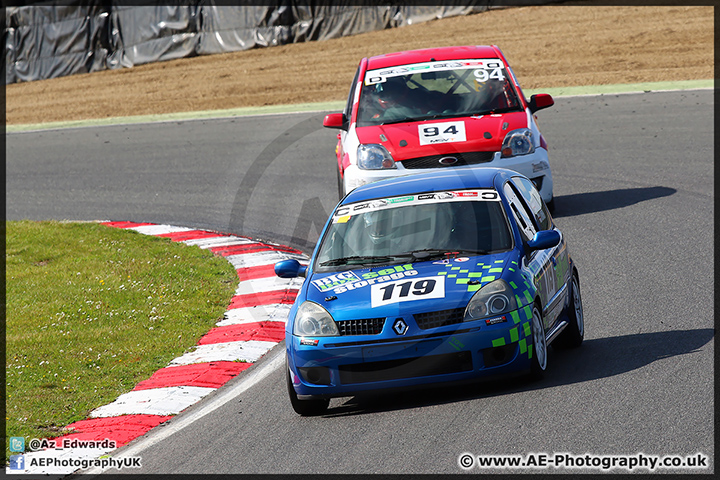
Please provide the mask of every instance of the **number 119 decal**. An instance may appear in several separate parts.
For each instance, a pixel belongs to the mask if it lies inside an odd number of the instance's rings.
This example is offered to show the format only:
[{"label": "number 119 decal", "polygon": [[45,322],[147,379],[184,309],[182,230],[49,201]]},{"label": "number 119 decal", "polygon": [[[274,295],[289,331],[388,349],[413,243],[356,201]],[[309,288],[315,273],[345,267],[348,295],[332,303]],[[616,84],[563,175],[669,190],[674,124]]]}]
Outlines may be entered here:
[{"label": "number 119 decal", "polygon": [[406,278],[398,281],[376,284],[371,285],[371,308],[393,303],[426,299],[442,298],[445,296],[444,285],[445,277],[441,276],[432,276],[434,277],[414,278]]}]

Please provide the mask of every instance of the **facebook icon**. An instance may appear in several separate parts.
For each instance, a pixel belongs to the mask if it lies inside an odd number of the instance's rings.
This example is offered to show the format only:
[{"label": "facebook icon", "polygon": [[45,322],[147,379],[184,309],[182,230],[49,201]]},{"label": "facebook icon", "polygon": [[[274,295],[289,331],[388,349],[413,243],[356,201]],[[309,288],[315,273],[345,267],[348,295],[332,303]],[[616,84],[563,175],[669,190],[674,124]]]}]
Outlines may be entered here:
[{"label": "facebook icon", "polygon": [[24,455],[11,455],[9,459],[10,466],[9,464],[9,466],[11,470],[24,470],[25,468],[25,464]]}]

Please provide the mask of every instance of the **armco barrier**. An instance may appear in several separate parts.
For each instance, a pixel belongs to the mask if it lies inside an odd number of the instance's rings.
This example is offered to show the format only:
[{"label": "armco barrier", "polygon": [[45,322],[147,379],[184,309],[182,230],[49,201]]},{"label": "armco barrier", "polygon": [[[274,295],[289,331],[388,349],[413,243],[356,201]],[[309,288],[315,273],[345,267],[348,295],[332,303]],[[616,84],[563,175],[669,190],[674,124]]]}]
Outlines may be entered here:
[{"label": "armco barrier", "polygon": [[516,0],[510,4],[496,0],[438,2],[447,5],[378,5],[374,2],[351,0],[303,3],[292,0],[279,1],[276,5],[224,6],[197,0],[191,4],[176,6],[132,6],[97,0],[86,2],[45,2],[39,5],[6,7],[4,39],[6,57],[6,84],[52,78],[79,73],[88,73],[192,56],[221,53],[307,41],[323,40],[454,16],[480,12],[490,9],[551,3],[558,0]]}]

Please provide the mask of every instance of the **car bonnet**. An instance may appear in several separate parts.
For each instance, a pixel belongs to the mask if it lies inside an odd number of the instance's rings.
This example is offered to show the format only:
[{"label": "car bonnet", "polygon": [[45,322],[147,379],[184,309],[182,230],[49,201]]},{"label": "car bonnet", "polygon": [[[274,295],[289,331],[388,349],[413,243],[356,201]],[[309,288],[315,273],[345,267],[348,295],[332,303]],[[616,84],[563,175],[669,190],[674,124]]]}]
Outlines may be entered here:
[{"label": "car bonnet", "polygon": [[515,129],[528,127],[527,113],[523,112],[511,112],[502,114],[493,114],[468,117],[453,118],[361,127],[356,128],[358,139],[361,144],[381,144],[390,152],[394,160],[398,161],[430,155],[440,155],[461,152],[491,152],[500,151],[504,139],[507,133]]},{"label": "car bonnet", "polygon": [[466,256],[386,266],[373,266],[339,272],[315,273],[307,281],[307,299],[326,308],[336,321],[384,317],[408,313],[429,312],[465,307],[473,294],[483,286],[499,278],[508,270],[515,273],[518,269],[516,252],[511,251],[496,254],[479,256]]}]

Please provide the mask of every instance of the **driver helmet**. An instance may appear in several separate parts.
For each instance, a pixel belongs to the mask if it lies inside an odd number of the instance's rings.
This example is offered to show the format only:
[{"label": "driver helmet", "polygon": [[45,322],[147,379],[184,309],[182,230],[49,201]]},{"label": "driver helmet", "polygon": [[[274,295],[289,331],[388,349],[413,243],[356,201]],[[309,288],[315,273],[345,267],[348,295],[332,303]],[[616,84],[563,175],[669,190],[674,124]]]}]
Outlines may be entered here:
[{"label": "driver helmet", "polygon": [[378,92],[378,103],[385,109],[395,107],[402,103],[409,93],[407,85],[402,77],[395,77],[393,78],[388,78],[385,82],[378,84],[380,89]]},{"label": "driver helmet", "polygon": [[368,212],[363,215],[365,226],[365,230],[373,243],[378,244],[390,238],[392,230],[392,212],[389,210],[377,210],[379,211]]}]

